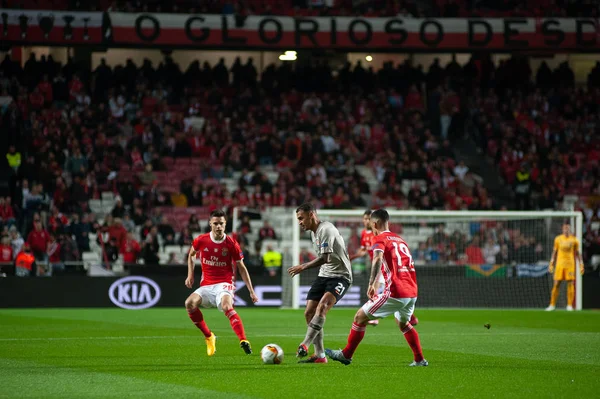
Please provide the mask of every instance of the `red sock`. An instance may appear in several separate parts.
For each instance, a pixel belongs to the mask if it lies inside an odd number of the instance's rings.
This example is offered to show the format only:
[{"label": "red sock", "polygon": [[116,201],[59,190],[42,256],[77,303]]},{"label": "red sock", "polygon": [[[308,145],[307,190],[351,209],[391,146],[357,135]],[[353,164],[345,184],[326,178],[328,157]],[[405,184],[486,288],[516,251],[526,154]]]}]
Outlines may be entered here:
[{"label": "red sock", "polygon": [[413,327],[417,325],[418,324],[418,320],[414,314],[412,314],[410,319],[409,322],[409,323],[414,326]]},{"label": "red sock", "polygon": [[232,328],[240,340],[246,340],[246,337],[243,324],[241,319],[237,313],[234,309],[231,309],[225,314],[228,318],[230,322]]},{"label": "red sock", "polygon": [[188,312],[188,315],[192,321],[202,332],[207,338],[211,336],[211,332],[204,321],[202,312],[197,308],[195,308],[192,312]]},{"label": "red sock", "polygon": [[355,351],[362,340],[365,334],[366,324],[358,324],[353,322],[351,330],[348,339],[346,347],[342,351],[346,359],[351,359]]},{"label": "red sock", "polygon": [[423,356],[418,333],[411,324],[408,324],[402,331],[406,340],[411,348],[413,352],[414,356],[414,360],[417,362],[423,360]]}]

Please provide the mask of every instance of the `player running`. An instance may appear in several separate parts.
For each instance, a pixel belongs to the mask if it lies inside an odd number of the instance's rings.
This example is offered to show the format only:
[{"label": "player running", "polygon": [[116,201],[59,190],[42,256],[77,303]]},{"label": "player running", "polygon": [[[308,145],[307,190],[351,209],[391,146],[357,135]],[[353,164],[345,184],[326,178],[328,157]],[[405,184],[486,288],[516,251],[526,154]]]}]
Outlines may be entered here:
[{"label": "player running", "polygon": [[[373,253],[372,244],[375,238],[371,225],[371,210],[366,210],[363,215],[363,222],[364,228],[361,234],[360,248],[355,254],[350,257],[351,261],[357,258],[364,256],[368,253],[372,265]],[[382,274],[380,272],[375,289],[375,293],[383,293],[385,282]],[[415,326],[418,324],[418,320],[415,315],[412,315],[410,321],[411,325]],[[377,319],[367,321],[369,325],[377,326],[379,323],[379,319]]]},{"label": "player running", "polygon": [[215,210],[210,215],[209,224],[211,229],[210,233],[200,235],[193,241],[188,258],[188,274],[185,284],[187,288],[192,288],[194,281],[194,257],[198,254],[201,260],[202,275],[199,288],[186,299],[185,304],[188,314],[193,323],[201,330],[205,337],[208,356],[213,356],[216,351],[216,337],[207,326],[199,307],[209,308],[215,307],[224,313],[229,320],[232,328],[240,340],[240,346],[247,355],[252,353],[251,346],[246,337],[242,321],[233,308],[233,304],[235,289],[235,271],[237,267],[254,303],[258,301],[247,269],[243,261],[243,254],[237,242],[225,234],[226,219],[223,210]]},{"label": "player running", "polygon": [[[371,213],[371,226],[376,237],[373,244],[374,255],[367,294],[370,300],[356,313],[348,339],[346,347],[340,350],[325,349],[327,356],[346,365],[350,364],[355,351],[365,335],[366,324],[368,320],[387,317],[389,315],[394,314],[398,324],[414,355],[414,360],[409,366],[428,366],[428,362],[424,359],[418,334],[410,322],[417,298],[417,289],[416,274],[413,260],[407,245],[401,237],[389,231],[389,213],[382,208]],[[383,274],[385,284],[383,293],[377,296],[375,284],[379,273]]]},{"label": "player running", "polygon": [[[584,266],[581,255],[579,251],[580,244],[578,239],[570,233],[570,225],[566,222],[562,227],[563,234],[556,237],[554,241],[554,248],[549,265],[549,272],[554,274],[554,282],[551,294],[550,305],[544,310],[549,311],[555,310],[556,302],[560,292],[560,286],[563,281],[567,281],[567,303],[566,310],[572,312],[575,293],[575,276],[576,260],[579,260],[579,270],[582,275],[584,271]],[[556,270],[555,267],[555,260],[556,262]]]},{"label": "player running", "polygon": [[337,229],[332,223],[319,220],[314,206],[310,203],[304,203],[297,208],[296,215],[302,231],[311,231],[311,239],[318,257],[306,263],[289,268],[288,273],[293,277],[308,269],[320,268],[318,276],[312,285],[307,295],[307,300],[305,312],[305,318],[308,326],[305,338],[300,344],[297,351],[297,357],[302,358],[307,356],[309,346],[313,343],[315,353],[306,360],[301,360],[300,363],[328,363],[325,354],[323,340],[323,329],[327,313],[345,294],[352,282],[351,265],[344,240]]}]

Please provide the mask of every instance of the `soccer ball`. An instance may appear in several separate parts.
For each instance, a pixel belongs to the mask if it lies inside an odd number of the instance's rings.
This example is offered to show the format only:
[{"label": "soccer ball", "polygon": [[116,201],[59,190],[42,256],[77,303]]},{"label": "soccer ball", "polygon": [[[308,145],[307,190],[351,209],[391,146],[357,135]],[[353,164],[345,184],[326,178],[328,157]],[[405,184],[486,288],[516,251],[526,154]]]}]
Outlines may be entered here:
[{"label": "soccer ball", "polygon": [[284,357],[284,353],[282,349],[279,345],[275,344],[268,344],[262,348],[261,353],[261,358],[264,364],[278,364],[282,363]]}]

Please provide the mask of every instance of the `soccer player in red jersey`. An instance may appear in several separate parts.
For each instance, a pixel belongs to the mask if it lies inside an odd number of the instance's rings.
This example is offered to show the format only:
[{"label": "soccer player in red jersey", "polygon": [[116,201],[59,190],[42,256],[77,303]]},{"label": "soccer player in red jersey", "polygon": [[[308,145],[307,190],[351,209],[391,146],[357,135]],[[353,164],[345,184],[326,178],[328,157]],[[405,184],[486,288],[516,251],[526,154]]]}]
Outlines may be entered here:
[{"label": "soccer player in red jersey", "polygon": [[[371,228],[371,219],[370,221],[371,210],[366,210],[363,215],[363,224],[364,228],[361,233],[360,247],[358,251],[353,255],[350,258],[351,261],[357,258],[363,257],[368,253],[371,263],[373,258],[372,243],[374,236],[373,232]],[[380,323],[378,319],[373,320],[369,320],[367,324],[376,326]],[[384,282],[381,275],[377,282],[379,286],[382,286]]]},{"label": "soccer player in red jersey", "polygon": [[[367,295],[371,299],[356,313],[348,339],[346,347],[340,350],[326,349],[326,354],[332,359],[348,365],[352,362],[352,356],[365,335],[366,324],[368,320],[382,318],[394,314],[399,326],[414,354],[414,360],[409,366],[428,366],[428,362],[424,359],[418,334],[410,322],[417,298],[417,283],[414,263],[406,242],[399,236],[389,231],[389,213],[382,208],[371,213],[371,223],[373,231],[376,237],[373,244],[374,256]],[[376,282],[379,274],[383,274],[385,284],[383,293],[378,295],[376,291]]]},{"label": "soccer player in red jersey", "polygon": [[207,326],[200,308],[216,307],[226,315],[230,322],[232,328],[240,340],[240,346],[247,355],[252,353],[251,346],[246,337],[242,321],[233,307],[235,288],[235,271],[237,267],[254,303],[258,301],[247,269],[243,261],[243,254],[237,242],[225,234],[226,219],[223,210],[216,210],[210,213],[209,224],[211,228],[210,232],[199,236],[193,241],[188,258],[188,274],[185,284],[188,288],[192,288],[194,281],[194,259],[198,254],[201,260],[202,276],[199,287],[186,299],[185,304],[189,317],[205,336],[208,356],[213,356],[216,350],[216,337]]},{"label": "soccer player in red jersey", "polygon": [[371,260],[373,256],[372,246],[371,244],[374,237],[373,232],[371,228],[371,219],[370,221],[371,210],[366,210],[363,215],[363,224],[364,228],[361,233],[360,248],[355,254],[350,257],[350,261],[364,256],[368,253]]},{"label": "soccer player in red jersey", "polygon": [[[373,253],[372,244],[375,238],[375,236],[371,227],[371,210],[366,210],[363,215],[363,222],[364,228],[361,234],[361,247],[355,254],[350,257],[351,260],[364,256],[368,253],[370,259],[372,264],[373,258]],[[382,274],[379,274],[375,291],[377,293],[382,293],[385,282]],[[418,323],[416,316],[412,315],[410,321],[411,325],[416,326]],[[369,325],[377,326],[379,323],[378,319],[368,320]]]}]

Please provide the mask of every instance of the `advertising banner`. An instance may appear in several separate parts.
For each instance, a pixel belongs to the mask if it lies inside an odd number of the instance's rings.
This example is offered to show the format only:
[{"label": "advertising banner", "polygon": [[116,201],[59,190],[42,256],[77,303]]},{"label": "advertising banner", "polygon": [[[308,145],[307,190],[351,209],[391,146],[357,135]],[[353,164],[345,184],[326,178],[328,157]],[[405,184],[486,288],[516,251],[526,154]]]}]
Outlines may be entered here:
[{"label": "advertising banner", "polygon": [[506,268],[504,265],[488,264],[472,264],[470,265],[466,265],[465,269],[465,273],[466,277],[506,277]]},{"label": "advertising banner", "polygon": [[594,19],[530,18],[485,19],[453,18],[380,18],[326,17],[300,18],[277,16],[250,16],[246,18],[237,18],[233,16],[210,15],[110,13],[114,44],[161,45],[210,47],[302,49],[337,48],[362,51],[375,50],[454,50],[471,51],[480,49],[503,50],[527,50],[546,49],[556,51],[572,49],[597,49],[598,22]]},{"label": "advertising banner", "polygon": [[110,47],[126,47],[245,49],[284,50],[317,49],[342,49],[352,51],[468,51],[484,50],[505,51],[597,51],[600,38],[600,24],[596,18],[411,18],[398,17],[386,18],[338,17],[237,16],[233,15],[152,13],[24,11],[23,10],[0,10],[0,37],[7,42],[61,45],[92,43]]},{"label": "advertising banner", "polygon": [[[154,274],[119,277],[58,276],[46,278],[22,278],[11,276],[0,278],[0,308],[49,308],[100,307],[138,310],[156,307],[183,307],[185,300],[194,290],[184,287],[184,277]],[[419,289],[417,307],[472,308],[535,308],[542,309],[546,307],[552,285],[552,276],[547,273],[538,277],[511,274],[492,278],[465,276],[464,266],[460,267],[454,266],[448,267],[438,266],[420,266],[418,274]],[[247,289],[241,281],[236,284],[235,307],[282,307],[282,287],[278,278],[255,276],[253,282],[259,302],[253,305]],[[366,300],[366,280],[357,278],[347,293],[337,306],[358,309]],[[587,273],[583,279],[584,308],[600,307],[597,293],[600,286],[600,278],[597,273]],[[298,293],[300,304],[304,305],[310,282],[303,282]]]},{"label": "advertising banner", "polygon": [[[184,286],[184,278],[179,276],[151,275],[134,275],[119,278],[111,277],[65,276],[51,278],[28,278],[8,277],[0,279],[0,307],[9,308],[32,307],[117,307],[134,310],[149,308],[154,306],[183,307],[185,299],[194,291]],[[274,279],[263,277],[253,277],[254,290],[259,298],[259,303],[253,303],[243,282],[236,282],[235,306],[282,307],[282,287]],[[361,288],[353,285],[337,306],[346,306],[357,307],[363,303],[364,298],[361,299]],[[303,304],[310,286],[301,286],[298,294]]]}]

